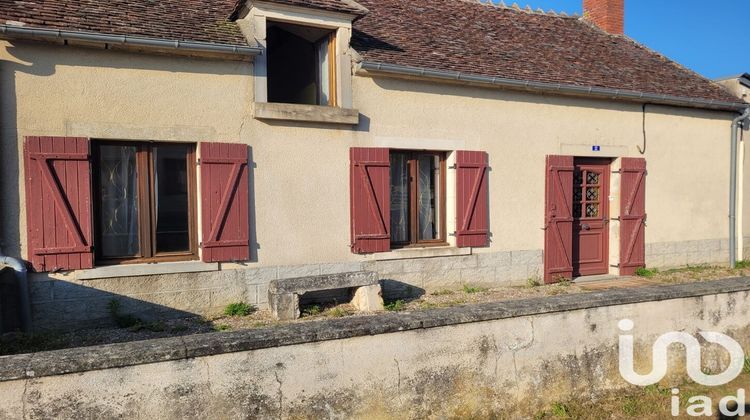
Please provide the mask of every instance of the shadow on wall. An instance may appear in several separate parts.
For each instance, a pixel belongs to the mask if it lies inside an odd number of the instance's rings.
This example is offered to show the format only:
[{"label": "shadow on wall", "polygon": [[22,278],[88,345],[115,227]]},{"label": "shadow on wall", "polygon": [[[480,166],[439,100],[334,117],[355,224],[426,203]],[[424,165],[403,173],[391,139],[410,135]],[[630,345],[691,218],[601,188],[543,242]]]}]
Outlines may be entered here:
[{"label": "shadow on wall", "polygon": [[[175,290],[179,285],[181,279],[177,278],[170,284],[160,284],[151,276],[135,278],[108,279],[107,289],[94,287],[99,285],[94,281],[85,281],[91,285],[54,279],[44,275],[36,275],[31,282],[32,318],[33,331],[63,331],[87,328],[117,326],[121,322],[125,322],[129,319],[147,322],[204,315],[211,299],[211,290],[205,291],[193,289]],[[206,281],[202,273],[193,273],[196,282]],[[237,289],[236,301],[242,301],[245,296]],[[140,289],[141,293],[133,293],[128,289]]]},{"label": "shadow on wall", "polygon": [[384,300],[389,301],[400,299],[416,299],[421,297],[426,294],[425,289],[396,280],[390,279],[386,277],[381,279],[381,284],[382,296]]},{"label": "shadow on wall", "polygon": [[[503,89],[490,86],[476,85],[470,86],[449,81],[431,81],[377,76],[372,78],[376,85],[385,90],[407,92],[488,100],[496,100],[513,102],[567,107],[571,106],[601,110],[620,111],[626,111],[640,114],[642,105],[638,103],[586,97],[580,97],[538,93],[530,91]],[[705,118],[731,121],[732,117],[729,112],[722,111],[649,104],[649,114],[659,114],[683,117],[691,113],[697,118]]]},{"label": "shadow on wall", "polygon": [[256,216],[257,211],[255,205],[256,201],[255,196],[255,177],[257,165],[253,157],[253,148],[249,146],[248,149],[248,192],[248,214],[249,220],[250,262],[254,263],[259,261],[259,253],[260,245],[257,241]]}]

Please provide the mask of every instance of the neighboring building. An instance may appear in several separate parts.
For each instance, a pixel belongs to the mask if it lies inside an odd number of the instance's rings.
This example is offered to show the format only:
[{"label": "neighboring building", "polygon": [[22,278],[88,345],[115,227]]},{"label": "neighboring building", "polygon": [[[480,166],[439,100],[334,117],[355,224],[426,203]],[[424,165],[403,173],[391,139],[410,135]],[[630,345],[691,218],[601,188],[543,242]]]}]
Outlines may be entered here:
[{"label": "neighboring building", "polygon": [[663,267],[728,261],[729,125],[746,104],[711,82],[622,35],[623,0],[585,0],[585,18],[457,0],[265,0],[102,1],[0,0],[0,152],[5,159],[0,171],[2,252],[30,262],[34,320],[37,328],[64,328],[102,321],[112,298],[122,299],[124,310],[144,317],[216,312],[234,300],[266,306],[266,285],[271,279],[367,269],[377,271],[389,296],[471,285],[525,284],[532,276],[550,281],[584,275],[633,273],[640,265]]}]

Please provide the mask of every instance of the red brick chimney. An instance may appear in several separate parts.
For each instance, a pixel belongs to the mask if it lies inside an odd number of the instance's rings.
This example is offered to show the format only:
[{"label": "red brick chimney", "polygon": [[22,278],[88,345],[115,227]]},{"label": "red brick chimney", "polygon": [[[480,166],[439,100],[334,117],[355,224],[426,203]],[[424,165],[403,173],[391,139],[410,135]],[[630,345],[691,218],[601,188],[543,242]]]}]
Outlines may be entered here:
[{"label": "red brick chimney", "polygon": [[624,0],[583,0],[583,9],[584,17],[605,31],[614,34],[620,35],[624,33]]}]

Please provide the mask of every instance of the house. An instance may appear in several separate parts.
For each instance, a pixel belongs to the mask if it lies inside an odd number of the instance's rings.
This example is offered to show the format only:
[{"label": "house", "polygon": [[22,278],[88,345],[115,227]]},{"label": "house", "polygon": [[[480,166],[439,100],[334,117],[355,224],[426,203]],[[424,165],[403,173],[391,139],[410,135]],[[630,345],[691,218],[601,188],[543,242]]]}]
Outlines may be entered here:
[{"label": "house", "polygon": [[28,261],[34,328],[68,328],[107,320],[107,303],[120,298],[123,309],[143,317],[212,313],[237,300],[265,307],[269,280],[359,270],[377,271],[389,296],[471,285],[508,285],[603,274],[626,275],[645,265],[658,267],[727,262],[743,252],[730,225],[731,137],[747,104],[717,85],[623,35],[623,0],[585,0],[583,17],[462,0],[261,0],[103,1],[0,0],[0,193],[2,254]]}]

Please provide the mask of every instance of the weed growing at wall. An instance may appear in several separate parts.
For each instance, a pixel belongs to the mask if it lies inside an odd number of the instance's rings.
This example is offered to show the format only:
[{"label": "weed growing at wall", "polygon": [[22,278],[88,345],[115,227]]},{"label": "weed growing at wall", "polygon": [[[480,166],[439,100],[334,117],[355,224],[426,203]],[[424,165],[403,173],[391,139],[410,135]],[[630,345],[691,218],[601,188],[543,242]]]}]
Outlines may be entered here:
[{"label": "weed growing at wall", "polygon": [[227,316],[247,316],[255,312],[256,308],[253,306],[243,302],[239,302],[235,303],[232,303],[226,306],[223,313]]}]

